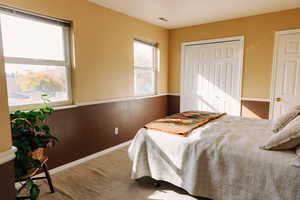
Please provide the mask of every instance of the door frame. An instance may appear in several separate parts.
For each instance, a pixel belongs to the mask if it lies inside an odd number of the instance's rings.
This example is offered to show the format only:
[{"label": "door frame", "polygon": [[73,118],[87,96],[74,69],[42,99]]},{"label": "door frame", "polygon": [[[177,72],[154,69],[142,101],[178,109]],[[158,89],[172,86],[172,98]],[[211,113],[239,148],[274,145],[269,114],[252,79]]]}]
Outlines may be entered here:
[{"label": "door frame", "polygon": [[291,29],[293,30],[289,30],[279,31],[275,32],[274,44],[273,55],[272,74],[271,82],[270,101],[269,115],[269,119],[273,119],[274,115],[275,101],[274,99],[276,98],[275,95],[276,92],[275,91],[277,79],[277,72],[278,68],[277,63],[277,59],[278,43],[279,36],[289,34],[296,33],[300,33],[300,29]]},{"label": "door frame", "polygon": [[239,65],[240,70],[239,81],[238,80],[239,84],[238,86],[239,88],[239,112],[241,116],[241,111],[242,91],[243,76],[244,62],[244,45],[245,37],[243,36],[237,36],[235,37],[230,37],[220,38],[205,40],[196,41],[188,42],[181,43],[181,55],[180,83],[180,112],[182,112],[183,104],[182,106],[183,88],[183,74],[185,66],[184,67],[185,59],[184,61],[185,55],[185,47],[187,46],[196,45],[207,44],[216,43],[220,43],[234,41],[239,41],[241,45],[242,50],[241,53],[241,59]]}]

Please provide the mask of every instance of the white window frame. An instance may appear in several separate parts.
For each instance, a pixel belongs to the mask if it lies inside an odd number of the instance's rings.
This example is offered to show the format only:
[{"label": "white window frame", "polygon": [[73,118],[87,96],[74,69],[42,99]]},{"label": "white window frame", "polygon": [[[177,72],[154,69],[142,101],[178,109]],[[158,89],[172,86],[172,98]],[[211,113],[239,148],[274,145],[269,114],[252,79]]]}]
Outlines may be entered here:
[{"label": "white window frame", "polygon": [[156,95],[157,93],[157,76],[158,60],[158,47],[157,43],[154,43],[145,41],[138,39],[134,39],[133,42],[133,47],[135,42],[139,42],[150,46],[153,47],[153,65],[152,69],[154,74],[154,90],[152,93],[146,94],[137,94],[136,91],[136,84],[135,75],[136,69],[143,70],[149,70],[150,72],[150,68],[146,68],[141,66],[138,66],[134,64],[134,55],[133,58],[134,76],[134,96],[137,97],[142,97]]},{"label": "white window frame", "polygon": [[[1,19],[0,22],[0,44],[2,56],[4,59],[4,66],[6,63],[13,64],[17,64],[40,65],[46,65],[53,66],[62,67],[66,68],[66,74],[68,94],[68,101],[63,101],[49,102],[49,106],[53,107],[71,105],[73,102],[72,96],[71,75],[72,64],[71,49],[71,23],[67,21],[51,18],[35,14],[29,13],[28,12],[6,7],[0,6],[0,13],[13,16],[21,17],[32,20],[50,24],[54,24],[59,25],[63,27],[64,55],[64,61],[57,60],[37,59],[26,58],[14,57],[5,57],[3,51],[3,46],[1,24]],[[38,107],[44,105],[41,103],[36,104],[30,104],[15,106],[9,106],[10,111],[34,109]]]}]

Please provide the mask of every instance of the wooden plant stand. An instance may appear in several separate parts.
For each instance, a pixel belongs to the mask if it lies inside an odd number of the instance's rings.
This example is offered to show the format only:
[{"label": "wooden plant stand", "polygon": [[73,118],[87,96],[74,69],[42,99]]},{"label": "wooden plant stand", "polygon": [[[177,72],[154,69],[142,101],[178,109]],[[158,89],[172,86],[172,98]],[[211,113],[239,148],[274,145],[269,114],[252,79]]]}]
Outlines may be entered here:
[{"label": "wooden plant stand", "polygon": [[[16,182],[21,184],[21,186],[18,190],[17,188],[17,195],[16,199],[19,200],[27,199],[31,199],[31,197],[29,196],[18,196],[26,187],[27,180],[31,179],[32,180],[34,181],[35,180],[47,179],[47,180],[51,194],[52,193],[56,192],[55,191],[52,183],[51,176],[50,176],[46,162],[48,161],[48,157],[45,157],[43,161],[41,163],[41,168],[38,168],[34,169],[28,173],[29,174],[23,177],[17,181]],[[45,176],[39,177],[33,177],[40,171],[45,173]]]}]

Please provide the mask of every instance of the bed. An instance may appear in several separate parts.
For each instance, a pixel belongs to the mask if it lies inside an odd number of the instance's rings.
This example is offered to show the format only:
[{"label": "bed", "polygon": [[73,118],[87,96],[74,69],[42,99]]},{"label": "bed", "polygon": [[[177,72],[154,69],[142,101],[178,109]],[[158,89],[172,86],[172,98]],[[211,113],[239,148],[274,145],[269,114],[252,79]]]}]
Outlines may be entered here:
[{"label": "bed", "polygon": [[205,197],[217,200],[300,200],[300,169],[291,166],[290,162],[296,156],[294,151],[268,151],[258,148],[273,134],[270,127],[272,123],[268,120],[244,118],[225,115],[203,126],[193,130],[187,137],[183,137],[144,128],[139,130],[132,142],[128,150],[129,156],[133,162],[132,173],[132,179],[138,179],[142,177],[148,176],[158,180],[166,181],[184,189],[191,195]]}]

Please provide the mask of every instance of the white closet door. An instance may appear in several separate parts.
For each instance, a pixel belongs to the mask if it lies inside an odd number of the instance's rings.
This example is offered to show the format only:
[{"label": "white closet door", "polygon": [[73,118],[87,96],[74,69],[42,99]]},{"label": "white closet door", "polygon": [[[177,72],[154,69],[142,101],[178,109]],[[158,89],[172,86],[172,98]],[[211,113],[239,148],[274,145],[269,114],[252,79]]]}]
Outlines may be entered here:
[{"label": "white closet door", "polygon": [[219,112],[225,112],[231,115],[240,115],[241,86],[242,62],[242,41],[231,41],[229,42],[223,42],[185,46],[184,49],[184,57],[182,75],[181,111],[194,110],[199,110]]},{"label": "white closet door", "polygon": [[277,49],[275,53],[275,60],[273,86],[274,87],[273,94],[273,109],[272,118],[277,118],[288,109],[293,106],[300,105],[300,30],[298,31],[293,31],[277,35]]}]

